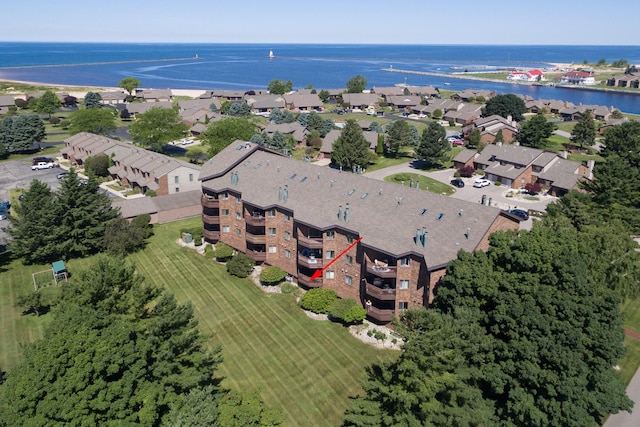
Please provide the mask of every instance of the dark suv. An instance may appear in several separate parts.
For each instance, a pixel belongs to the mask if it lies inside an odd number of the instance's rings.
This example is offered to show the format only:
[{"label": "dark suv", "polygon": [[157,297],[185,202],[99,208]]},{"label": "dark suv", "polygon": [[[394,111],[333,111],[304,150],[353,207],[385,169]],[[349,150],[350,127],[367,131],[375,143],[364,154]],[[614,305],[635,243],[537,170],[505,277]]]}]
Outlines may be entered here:
[{"label": "dark suv", "polygon": [[459,179],[454,179],[450,181],[450,183],[451,185],[458,188],[463,188],[465,185],[463,180]]}]

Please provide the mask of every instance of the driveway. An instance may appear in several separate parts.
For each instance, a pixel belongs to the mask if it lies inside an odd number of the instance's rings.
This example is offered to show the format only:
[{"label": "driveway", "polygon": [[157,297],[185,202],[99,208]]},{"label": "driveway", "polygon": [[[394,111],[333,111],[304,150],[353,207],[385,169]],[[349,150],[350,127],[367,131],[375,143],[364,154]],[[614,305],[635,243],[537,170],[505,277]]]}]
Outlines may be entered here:
[{"label": "driveway", "polygon": [[[34,178],[48,184],[54,190],[59,188],[60,184],[56,176],[62,169],[56,168],[40,170],[31,170],[31,158],[27,158],[22,160],[16,160],[0,162],[0,200],[9,200],[9,193],[11,189],[22,188],[27,189]],[[6,243],[6,234],[1,229],[9,225],[7,219],[0,222],[0,247]],[[59,153],[50,156],[55,158]]]},{"label": "driveway", "polygon": [[[476,177],[472,178],[461,178],[465,183],[465,187],[455,189],[455,193],[449,197],[451,197],[475,203],[481,203],[484,195],[486,203],[491,203],[491,206],[506,210],[515,209],[545,211],[548,204],[556,199],[550,196],[539,196],[539,200],[527,200],[516,190],[511,189],[503,185],[499,186],[493,185],[481,188],[472,187]],[[426,176],[444,183],[449,184],[454,177],[455,169],[449,169],[433,172],[424,171],[415,167],[414,162],[409,162],[397,165],[364,174],[371,178],[382,180],[387,176],[399,173],[414,173]],[[520,229],[530,229],[533,218],[520,223]]]}]

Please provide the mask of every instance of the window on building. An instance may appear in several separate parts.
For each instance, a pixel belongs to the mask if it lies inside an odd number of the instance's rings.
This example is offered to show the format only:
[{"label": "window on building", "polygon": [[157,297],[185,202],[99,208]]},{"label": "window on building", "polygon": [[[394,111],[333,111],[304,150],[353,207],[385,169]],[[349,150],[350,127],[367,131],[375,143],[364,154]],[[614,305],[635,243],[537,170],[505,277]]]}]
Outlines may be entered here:
[{"label": "window on building", "polygon": [[334,239],[335,237],[335,231],[331,230],[326,232],[326,238],[329,239]]},{"label": "window on building", "polygon": [[189,174],[189,181],[192,182],[193,180],[193,174]]},{"label": "window on building", "polygon": [[274,246],[268,246],[268,253],[276,253],[277,251],[277,250],[276,246],[272,245]]},{"label": "window on building", "polygon": [[271,227],[269,228],[268,229],[268,235],[273,236],[277,235],[276,234],[276,228]]},{"label": "window on building", "polygon": [[335,251],[331,250],[327,250],[326,252],[325,250],[326,258],[327,259],[331,259],[335,258]]},{"label": "window on building", "polygon": [[284,217],[285,215],[285,220],[288,221],[292,220],[291,219],[291,215],[289,214],[285,214]]},{"label": "window on building", "polygon": [[403,279],[404,280],[400,280],[400,289],[409,289],[409,280]]},{"label": "window on building", "polygon": [[352,276],[346,275],[345,278],[345,284],[348,285],[352,285],[353,281],[353,280]]},{"label": "window on building", "polygon": [[236,234],[239,238],[242,234],[242,230],[240,228],[236,228]]},{"label": "window on building", "polygon": [[285,249],[284,254],[285,258],[290,258],[291,256],[291,251],[287,249]]},{"label": "window on building", "polygon": [[236,212],[236,219],[239,220],[242,218],[241,214],[238,212]]},{"label": "window on building", "polygon": [[355,237],[351,235],[347,235],[347,243],[350,244],[354,242],[355,241]]},{"label": "window on building", "polygon": [[178,184],[179,182],[179,176],[175,176],[174,179],[175,184]]},{"label": "window on building", "polygon": [[346,261],[347,265],[352,265],[353,263],[353,257],[350,255],[346,255]]},{"label": "window on building", "polygon": [[236,202],[239,203],[241,202],[241,197],[239,196],[235,196]]},{"label": "window on building", "polygon": [[326,270],[325,273],[325,278],[328,279],[334,279],[335,277],[335,272],[332,270]]},{"label": "window on building", "polygon": [[267,212],[267,216],[270,217],[275,217],[276,215],[276,210],[274,209],[269,209]]},{"label": "window on building", "polygon": [[230,232],[230,226],[223,226],[222,229],[223,232],[228,233]]},{"label": "window on building", "polygon": [[229,216],[229,209],[221,209],[221,215],[224,216]]},{"label": "window on building", "polygon": [[221,194],[221,199],[224,200],[228,200],[228,193],[225,192]]},{"label": "window on building", "polygon": [[406,267],[410,266],[410,258],[406,257],[400,259],[400,264],[401,266]]},{"label": "window on building", "polygon": [[290,240],[291,238],[291,233],[287,231],[285,231],[284,236],[285,240]]},{"label": "window on building", "polygon": [[408,308],[408,302],[399,302],[398,307],[400,311],[407,310]]},{"label": "window on building", "polygon": [[175,187],[175,193],[178,193],[179,191],[179,187]]}]

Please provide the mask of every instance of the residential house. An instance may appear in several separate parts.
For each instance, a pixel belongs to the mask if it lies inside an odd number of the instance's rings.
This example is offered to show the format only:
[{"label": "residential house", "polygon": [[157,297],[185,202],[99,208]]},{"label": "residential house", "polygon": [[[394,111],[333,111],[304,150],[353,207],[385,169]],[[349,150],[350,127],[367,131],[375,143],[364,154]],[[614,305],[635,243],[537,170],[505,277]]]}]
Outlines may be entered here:
[{"label": "residential house", "polygon": [[134,117],[139,114],[143,114],[149,110],[153,108],[160,108],[171,109],[174,107],[170,101],[159,101],[157,102],[141,102],[122,104],[120,104],[116,107],[121,111],[126,108],[130,114]]},{"label": "residential house", "polygon": [[493,143],[499,131],[501,131],[503,138],[502,142],[508,144],[512,142],[519,131],[518,127],[516,122],[498,115],[493,115],[491,116],[477,119],[467,126],[463,127],[462,132],[467,139],[475,129],[479,129],[481,136],[480,140],[484,145]]},{"label": "residential house", "polygon": [[233,102],[239,102],[243,100],[244,96],[248,91],[223,90],[208,90],[199,96],[202,99],[209,99],[216,98]]},{"label": "residential house", "polygon": [[244,95],[244,101],[250,106],[252,114],[263,115],[268,115],[275,109],[282,109],[286,108],[286,103],[283,95],[262,94],[260,95]]},{"label": "residential house", "polygon": [[15,106],[15,98],[11,95],[4,95],[0,96],[0,115],[3,115],[8,113],[9,111],[9,107]]},{"label": "residential house", "polygon": [[482,115],[482,105],[474,104],[460,104],[456,110],[449,110],[444,113],[443,119],[449,122],[454,122],[459,125],[466,126],[472,123]]},{"label": "residential house", "polygon": [[364,110],[371,106],[377,107],[378,103],[378,96],[374,93],[343,93],[342,96],[343,102],[342,102],[345,107]]},{"label": "residential house", "polygon": [[405,86],[409,91],[409,95],[417,95],[427,99],[434,98],[440,98],[440,94],[438,89],[432,86],[412,86]]},{"label": "residential house", "polygon": [[469,102],[469,100],[475,100],[479,97],[483,97],[486,101],[490,99],[496,95],[496,91],[482,90],[467,89],[465,90],[451,95],[451,99],[455,101],[465,102]]},{"label": "residential house", "polygon": [[612,107],[608,108],[603,106],[593,105],[583,105],[581,104],[577,106],[569,106],[560,111],[560,115],[562,116],[565,121],[570,121],[577,120],[584,115],[584,114],[588,109],[595,120],[604,121],[608,120],[615,109]]},{"label": "residential house", "polygon": [[278,132],[284,135],[291,135],[297,144],[306,143],[307,129],[302,125],[296,121],[295,122],[278,124],[274,123],[270,123],[265,126],[263,132],[267,133],[271,138],[277,132]]},{"label": "residential house", "polygon": [[136,97],[143,100],[145,102],[166,102],[172,100],[172,91],[169,89],[136,89]]},{"label": "residential house", "polygon": [[389,106],[394,107],[401,110],[404,109],[410,109],[413,107],[420,105],[423,98],[417,95],[390,95],[386,97],[386,101]]},{"label": "residential house", "polygon": [[119,209],[123,218],[128,219],[132,219],[138,216],[146,214],[150,215],[150,224],[164,223],[202,215],[201,198],[202,191],[199,189],[192,191],[163,195],[155,197],[133,198],[120,198],[112,200],[112,207]]},{"label": "residential house", "polygon": [[380,87],[375,87],[375,86],[371,89],[371,93],[375,93],[378,96],[382,98],[388,103],[388,97],[397,96],[410,95],[409,89],[402,86]]},{"label": "residential house", "polygon": [[138,189],[144,194],[147,190],[154,190],[157,195],[161,195],[192,191],[198,188],[199,167],[189,163],[105,137],[89,133],[82,132],[65,140],[65,147],[61,150],[63,157],[81,168],[88,157],[103,154],[108,155],[114,164],[108,169],[113,179],[118,179],[123,185]]},{"label": "residential house", "polygon": [[640,88],[640,72],[634,72],[636,73],[622,74],[616,75],[610,78],[607,82],[607,86],[612,86],[626,88]]},{"label": "residential house", "polygon": [[598,133],[603,136],[607,129],[621,124],[629,120],[628,119],[627,117],[624,117],[620,119],[614,119],[610,118],[602,125],[598,128]]},{"label": "residential house", "polygon": [[514,70],[507,76],[507,80],[518,81],[532,82],[536,82],[546,80],[543,72],[537,69],[533,69],[528,71]]},{"label": "residential house", "polygon": [[579,85],[592,85],[596,84],[594,71],[569,71],[562,76],[560,80],[560,84]]},{"label": "residential house", "polygon": [[[333,145],[338,138],[341,134],[342,130],[340,129],[333,129],[324,137],[320,151],[322,158],[326,159],[330,159],[332,154],[333,149]],[[376,131],[363,130],[363,135],[369,145],[369,149],[372,151],[375,151],[377,147],[378,135],[379,135]]]},{"label": "residential house", "polygon": [[464,167],[474,167],[475,169],[474,162],[475,159],[479,154],[477,150],[465,148],[453,158],[453,167],[459,170]]},{"label": "residential house", "polygon": [[287,108],[293,111],[322,111],[323,107],[322,101],[317,94],[313,94],[311,93],[307,94],[295,92],[294,93],[283,95],[286,103],[286,108]]},{"label": "residential house", "polygon": [[[334,289],[341,298],[354,298],[367,309],[367,317],[377,323],[388,323],[394,316],[409,308],[428,306],[432,303],[435,289],[444,275],[447,263],[455,259],[459,251],[487,250],[489,235],[494,231],[519,228],[518,222],[499,209],[397,185],[359,175],[321,167],[279,155],[255,144],[237,141],[204,164],[201,172],[203,236],[210,243],[224,242],[258,262],[283,268],[301,287]],[[323,268],[321,278],[311,281],[314,272]],[[353,243],[353,247],[339,257]]]},{"label": "residential house", "polygon": [[115,105],[125,103],[127,95],[125,92],[121,91],[104,91],[98,93],[101,97],[101,104],[106,105]]},{"label": "residential house", "polygon": [[573,189],[577,189],[579,181],[583,179],[591,179],[593,164],[586,166],[581,163],[567,160],[554,153],[517,145],[499,145],[487,145],[480,154],[474,158],[474,168],[483,170],[487,179],[494,182],[499,182],[509,187],[516,189],[524,188],[527,184],[538,182],[550,193],[556,195],[561,195]]}]

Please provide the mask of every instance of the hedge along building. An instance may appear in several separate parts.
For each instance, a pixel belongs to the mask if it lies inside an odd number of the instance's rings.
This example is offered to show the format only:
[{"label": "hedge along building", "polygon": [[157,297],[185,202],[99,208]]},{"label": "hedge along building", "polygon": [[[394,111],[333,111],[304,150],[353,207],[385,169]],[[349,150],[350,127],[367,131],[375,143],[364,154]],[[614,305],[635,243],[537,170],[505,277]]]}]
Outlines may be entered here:
[{"label": "hedge along building", "polygon": [[[248,255],[257,262],[281,267],[306,288],[320,287],[333,289],[343,298],[352,297],[367,305],[370,319],[383,323],[390,321],[394,313],[412,307],[429,305],[433,300],[435,288],[445,272],[446,264],[455,258],[459,250],[471,251],[488,249],[488,236],[496,230],[518,229],[518,222],[498,209],[442,196],[406,186],[401,186],[288,158],[252,143],[237,141],[204,164],[201,171],[203,235],[206,240],[213,243],[221,241]],[[333,261],[320,278],[310,281],[314,272]],[[360,237],[364,238],[339,259],[334,259]]]}]

